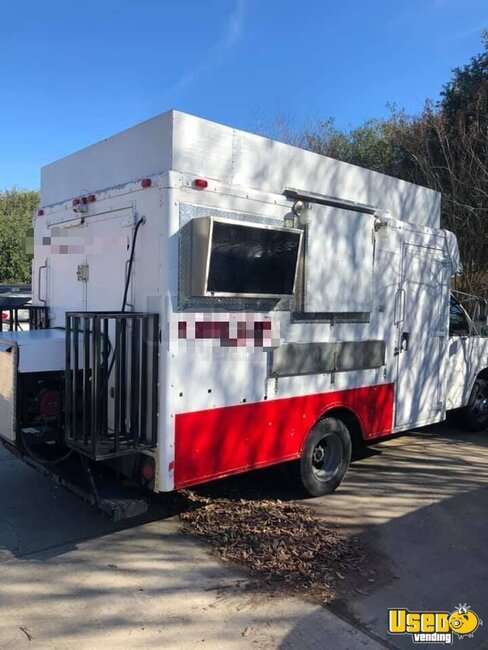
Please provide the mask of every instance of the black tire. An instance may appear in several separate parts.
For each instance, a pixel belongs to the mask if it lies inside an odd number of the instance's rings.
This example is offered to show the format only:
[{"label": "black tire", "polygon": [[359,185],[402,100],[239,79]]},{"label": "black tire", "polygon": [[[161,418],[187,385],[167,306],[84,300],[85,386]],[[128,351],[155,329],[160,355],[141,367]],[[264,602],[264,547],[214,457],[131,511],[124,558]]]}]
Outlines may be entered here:
[{"label": "black tire", "polygon": [[460,410],[459,415],[459,424],[465,429],[469,431],[480,431],[488,429],[488,382],[478,378],[474,384],[467,406]]},{"label": "black tire", "polygon": [[348,430],[343,422],[335,418],[324,418],[315,425],[308,435],[300,460],[291,467],[299,486],[308,496],[319,496],[332,493],[339,486],[347,471],[351,458],[351,438]]}]

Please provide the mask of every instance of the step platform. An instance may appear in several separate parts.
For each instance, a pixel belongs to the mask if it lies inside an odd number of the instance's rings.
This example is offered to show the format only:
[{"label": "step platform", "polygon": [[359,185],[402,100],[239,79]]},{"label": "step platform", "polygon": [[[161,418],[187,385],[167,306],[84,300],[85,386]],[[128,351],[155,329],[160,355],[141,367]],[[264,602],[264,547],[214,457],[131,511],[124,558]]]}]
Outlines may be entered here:
[{"label": "step platform", "polygon": [[122,484],[119,479],[106,474],[99,473],[95,465],[74,451],[63,462],[55,463],[56,458],[54,452],[52,458],[43,458],[37,457],[35,448],[31,449],[31,453],[23,452],[9,444],[3,442],[4,446],[12,453],[34,469],[69,491],[73,493],[86,502],[102,511],[114,521],[119,521],[147,514],[149,497],[145,497],[138,488]]}]

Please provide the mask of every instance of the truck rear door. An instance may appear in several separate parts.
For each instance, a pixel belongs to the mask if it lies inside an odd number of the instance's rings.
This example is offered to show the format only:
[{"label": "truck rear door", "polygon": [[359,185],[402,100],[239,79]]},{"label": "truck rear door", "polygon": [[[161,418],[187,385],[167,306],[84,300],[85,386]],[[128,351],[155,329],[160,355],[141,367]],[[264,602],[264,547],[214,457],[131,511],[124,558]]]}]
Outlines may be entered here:
[{"label": "truck rear door", "polygon": [[[91,311],[120,311],[122,303],[135,222],[134,212],[132,208],[121,208],[86,220],[85,240],[86,239],[87,290],[86,310]],[[132,302],[129,294],[128,303]]]}]

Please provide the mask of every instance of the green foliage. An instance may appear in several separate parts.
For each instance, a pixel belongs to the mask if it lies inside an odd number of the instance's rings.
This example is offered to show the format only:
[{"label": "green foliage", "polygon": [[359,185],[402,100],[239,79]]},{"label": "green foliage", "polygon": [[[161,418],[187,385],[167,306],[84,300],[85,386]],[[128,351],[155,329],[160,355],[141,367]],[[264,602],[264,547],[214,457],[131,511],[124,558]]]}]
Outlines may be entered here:
[{"label": "green foliage", "polygon": [[31,256],[28,251],[32,219],[32,215],[38,204],[39,200],[38,192],[32,191],[24,191],[13,189],[0,193],[0,283],[29,283],[31,279]]},{"label": "green foliage", "polygon": [[468,123],[481,112],[486,121],[488,108],[488,29],[483,34],[484,51],[470,59],[469,63],[453,70],[452,78],[444,87],[441,93],[442,98],[439,103],[440,111],[453,121],[460,117],[466,118]]},{"label": "green foliage", "polygon": [[392,130],[401,128],[400,114],[392,113],[390,120],[370,119],[362,125],[348,132],[343,132],[336,129],[331,119],[319,123],[313,128],[304,132],[304,143],[305,147],[315,152],[343,161],[383,173],[395,176],[404,176],[410,163],[405,150],[392,139]]}]

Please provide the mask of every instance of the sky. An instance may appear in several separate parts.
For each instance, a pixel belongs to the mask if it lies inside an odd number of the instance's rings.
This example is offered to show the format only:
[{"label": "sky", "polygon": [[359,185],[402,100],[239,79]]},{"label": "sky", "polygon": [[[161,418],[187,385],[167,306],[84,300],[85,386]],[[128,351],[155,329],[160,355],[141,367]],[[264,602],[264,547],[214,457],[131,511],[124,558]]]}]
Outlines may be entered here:
[{"label": "sky", "polygon": [[453,68],[464,64],[481,50],[481,31],[488,26],[488,0],[187,0],[0,0],[0,188],[38,189],[40,167],[173,107],[232,127],[261,132],[271,129],[276,116],[291,122],[295,128],[312,121],[333,117],[338,128],[349,129],[372,117],[387,116],[389,102],[405,109],[410,115],[421,111],[425,98],[437,99]]}]

